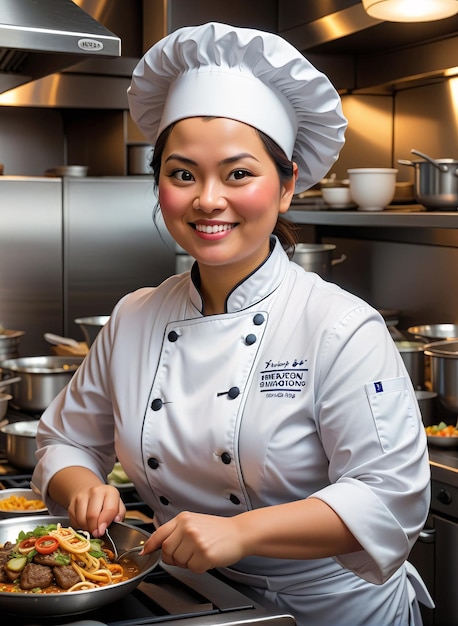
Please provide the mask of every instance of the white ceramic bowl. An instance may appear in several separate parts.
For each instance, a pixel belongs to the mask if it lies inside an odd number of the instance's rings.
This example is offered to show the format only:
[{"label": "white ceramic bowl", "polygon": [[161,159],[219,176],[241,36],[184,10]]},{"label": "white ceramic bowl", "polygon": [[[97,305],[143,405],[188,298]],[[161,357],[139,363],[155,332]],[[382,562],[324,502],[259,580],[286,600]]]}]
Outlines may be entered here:
[{"label": "white ceramic bowl", "polygon": [[350,191],[352,199],[357,205],[359,210],[370,211],[381,211],[393,200],[395,191],[397,169],[389,168],[356,168],[348,170],[350,185]]},{"label": "white ceramic bowl", "polygon": [[323,198],[327,205],[331,208],[349,208],[354,205],[351,196],[349,187],[324,187],[321,189]]},{"label": "white ceramic bowl", "polygon": [[[28,517],[36,515],[47,514],[48,512],[47,508],[36,508],[27,510],[21,509],[4,511],[0,509],[0,519],[14,518],[19,517]],[[4,489],[0,490],[0,501],[8,498],[12,496],[23,497],[27,500],[41,500],[31,489],[23,488],[24,489],[16,488],[12,488],[10,489]]]}]

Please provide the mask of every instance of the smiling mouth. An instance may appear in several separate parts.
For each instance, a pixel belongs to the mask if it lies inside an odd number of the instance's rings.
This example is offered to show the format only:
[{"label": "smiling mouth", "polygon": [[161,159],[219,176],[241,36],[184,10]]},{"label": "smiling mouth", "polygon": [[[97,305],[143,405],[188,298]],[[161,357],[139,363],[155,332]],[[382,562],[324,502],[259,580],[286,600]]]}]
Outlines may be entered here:
[{"label": "smiling mouth", "polygon": [[193,224],[194,228],[199,232],[202,232],[208,234],[218,233],[227,231],[231,230],[235,228],[236,224],[217,224],[213,225],[197,224]]}]

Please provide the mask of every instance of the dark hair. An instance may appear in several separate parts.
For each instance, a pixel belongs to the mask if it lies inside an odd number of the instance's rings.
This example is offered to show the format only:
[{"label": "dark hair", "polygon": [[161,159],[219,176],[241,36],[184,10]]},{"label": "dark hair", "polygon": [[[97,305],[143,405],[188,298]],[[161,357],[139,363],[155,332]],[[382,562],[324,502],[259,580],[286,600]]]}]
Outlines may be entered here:
[{"label": "dark hair", "polygon": [[[263,132],[255,129],[264,145],[268,153],[274,162],[279,176],[280,183],[291,180],[293,176],[293,165],[279,145]],[[289,255],[293,254],[295,245],[299,242],[300,227],[279,215],[274,229],[273,234],[277,236],[283,248],[287,251]],[[151,166],[155,182],[156,189],[159,181],[162,154],[167,140],[175,124],[171,124],[160,134],[156,142],[151,162]],[[160,209],[158,202],[155,211],[155,219]]]}]

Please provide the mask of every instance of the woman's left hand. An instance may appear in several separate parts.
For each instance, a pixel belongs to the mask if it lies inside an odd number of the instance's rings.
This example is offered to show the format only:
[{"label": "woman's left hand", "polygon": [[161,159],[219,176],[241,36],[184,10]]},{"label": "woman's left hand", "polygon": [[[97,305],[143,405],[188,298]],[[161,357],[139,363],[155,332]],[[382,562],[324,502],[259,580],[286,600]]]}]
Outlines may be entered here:
[{"label": "woman's left hand", "polygon": [[232,564],[243,558],[243,538],[238,530],[237,517],[229,518],[186,512],[181,512],[176,517],[159,527],[145,543],[144,552],[148,553],[162,548],[162,560],[167,564],[187,568],[196,573],[201,573],[216,567],[224,567]]}]

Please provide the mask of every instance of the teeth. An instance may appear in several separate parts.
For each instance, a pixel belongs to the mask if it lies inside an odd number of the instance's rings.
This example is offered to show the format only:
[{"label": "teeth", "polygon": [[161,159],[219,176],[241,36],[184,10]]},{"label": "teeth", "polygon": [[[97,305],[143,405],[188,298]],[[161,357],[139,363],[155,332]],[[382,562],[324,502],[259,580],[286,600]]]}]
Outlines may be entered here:
[{"label": "teeth", "polygon": [[224,224],[214,225],[212,226],[208,225],[196,224],[196,230],[200,232],[203,232],[209,234],[221,232],[230,230],[235,226],[228,224]]}]

